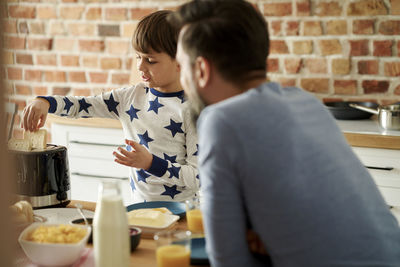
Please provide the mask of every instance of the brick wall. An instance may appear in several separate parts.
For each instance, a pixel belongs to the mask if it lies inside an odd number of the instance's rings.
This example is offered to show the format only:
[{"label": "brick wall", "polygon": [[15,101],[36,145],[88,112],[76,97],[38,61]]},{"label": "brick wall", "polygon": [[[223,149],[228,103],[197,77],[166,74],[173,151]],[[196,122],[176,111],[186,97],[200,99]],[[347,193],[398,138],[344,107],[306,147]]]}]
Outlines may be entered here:
[{"label": "brick wall", "polygon": [[[382,104],[400,101],[400,0],[251,0],[267,17],[271,38],[271,53],[268,63],[269,78],[287,85],[296,85],[313,93],[322,100],[342,99],[347,100],[371,100]],[[4,36],[5,42],[4,58],[6,63],[3,74],[7,78],[6,89],[10,101],[17,102],[21,111],[31,98],[36,95],[57,94],[92,95],[128,84],[132,61],[131,35],[138,20],[145,15],[159,9],[174,9],[185,0],[179,0],[42,0],[7,0],[6,7]]]}]

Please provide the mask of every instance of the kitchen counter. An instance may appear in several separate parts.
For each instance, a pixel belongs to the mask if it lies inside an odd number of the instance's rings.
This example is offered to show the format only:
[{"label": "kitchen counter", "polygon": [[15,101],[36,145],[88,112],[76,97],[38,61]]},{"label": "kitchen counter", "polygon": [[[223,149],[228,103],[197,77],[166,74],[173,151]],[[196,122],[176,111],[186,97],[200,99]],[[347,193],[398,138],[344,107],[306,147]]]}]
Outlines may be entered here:
[{"label": "kitchen counter", "polygon": [[379,125],[377,119],[373,115],[372,119],[362,120],[336,120],[338,125],[344,134],[346,138],[350,145],[357,147],[370,147],[375,148],[396,149],[400,149],[400,131],[393,131],[383,130]]}]

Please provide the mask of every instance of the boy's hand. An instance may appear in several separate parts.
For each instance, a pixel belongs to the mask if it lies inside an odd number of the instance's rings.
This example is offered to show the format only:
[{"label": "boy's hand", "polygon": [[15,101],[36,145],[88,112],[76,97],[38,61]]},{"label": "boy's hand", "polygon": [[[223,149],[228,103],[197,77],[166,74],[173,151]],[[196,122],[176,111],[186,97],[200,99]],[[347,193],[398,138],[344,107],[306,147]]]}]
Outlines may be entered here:
[{"label": "boy's hand", "polygon": [[118,153],[114,150],[113,154],[115,157],[114,161],[120,164],[128,166],[142,169],[147,170],[151,167],[153,156],[147,149],[138,143],[131,140],[125,140],[125,143],[131,147],[131,151],[127,151],[127,150],[118,146]]},{"label": "boy's hand", "polygon": [[259,237],[253,230],[249,229],[247,230],[247,234],[246,236],[248,245],[251,252],[257,254],[264,255],[268,255],[262,242]]},{"label": "boy's hand", "polygon": [[22,113],[21,126],[25,131],[29,131],[34,132],[38,130],[40,128],[44,126],[47,117],[48,111],[50,105],[48,101],[44,99],[39,98],[35,98],[30,104],[25,107]]}]

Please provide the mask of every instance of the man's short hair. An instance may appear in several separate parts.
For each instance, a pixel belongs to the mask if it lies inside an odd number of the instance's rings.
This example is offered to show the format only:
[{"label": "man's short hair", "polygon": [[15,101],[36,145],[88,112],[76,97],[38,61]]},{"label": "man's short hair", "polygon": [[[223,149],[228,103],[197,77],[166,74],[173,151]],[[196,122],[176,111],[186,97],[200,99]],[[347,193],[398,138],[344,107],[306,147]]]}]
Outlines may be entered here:
[{"label": "man's short hair", "polygon": [[177,46],[177,41],[179,33],[179,29],[175,26],[168,22],[166,18],[173,11],[165,10],[161,10],[150,14],[143,18],[138,24],[134,32],[132,40],[132,44],[134,49],[139,52],[144,53],[149,53],[151,49],[158,53],[167,53],[171,58],[175,58],[176,54]]},{"label": "man's short hair", "polygon": [[185,27],[185,31],[181,38],[181,43],[185,52],[189,55],[192,65],[198,56],[204,57],[213,62],[224,79],[233,82],[242,82],[248,78],[250,73],[254,71],[262,71],[266,72],[266,62],[269,52],[269,38],[267,24],[262,14],[252,5],[246,1],[238,0],[205,0],[201,1],[193,1],[183,5],[173,14],[169,16],[169,20],[180,28]]}]

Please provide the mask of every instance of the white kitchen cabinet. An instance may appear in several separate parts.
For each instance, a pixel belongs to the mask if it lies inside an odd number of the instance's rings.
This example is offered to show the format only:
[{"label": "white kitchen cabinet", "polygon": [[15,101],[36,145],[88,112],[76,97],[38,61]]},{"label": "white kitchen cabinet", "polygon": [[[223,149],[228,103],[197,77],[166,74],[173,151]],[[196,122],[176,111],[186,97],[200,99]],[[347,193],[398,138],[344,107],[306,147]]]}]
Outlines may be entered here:
[{"label": "white kitchen cabinet", "polygon": [[114,128],[92,127],[53,123],[51,125],[52,144],[62,145],[67,147],[71,180],[71,198],[75,200],[93,201],[97,201],[98,187],[101,182],[107,180],[119,182],[123,199],[125,205],[132,204],[131,191],[129,181],[129,172],[128,167],[116,163],[112,154],[119,146],[124,146],[124,137],[122,129]]}]

